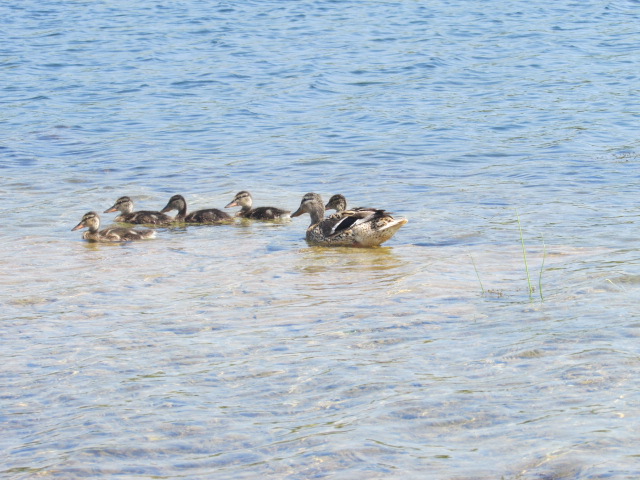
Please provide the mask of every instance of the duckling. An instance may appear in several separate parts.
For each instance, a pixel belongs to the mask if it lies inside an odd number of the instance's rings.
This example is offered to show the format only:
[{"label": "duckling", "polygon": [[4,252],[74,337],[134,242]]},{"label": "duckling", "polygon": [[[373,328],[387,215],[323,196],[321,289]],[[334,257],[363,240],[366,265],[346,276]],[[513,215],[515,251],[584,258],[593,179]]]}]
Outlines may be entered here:
[{"label": "duckling", "polygon": [[263,207],[251,208],[253,201],[251,194],[247,191],[239,191],[231,202],[224,207],[227,208],[239,206],[242,207],[240,211],[236,213],[236,216],[248,219],[261,220],[280,220],[289,219],[291,212],[274,207]]},{"label": "duckling", "polygon": [[83,216],[81,221],[71,230],[73,231],[88,227],[88,231],[83,233],[83,239],[95,242],[123,242],[146,239],[154,238],[156,233],[154,230],[138,230],[126,228],[110,228],[99,230],[100,222],[100,218],[96,212],[90,211]]},{"label": "duckling", "polygon": [[303,198],[299,208],[290,217],[295,217],[309,212],[312,221],[306,232],[306,238],[309,243],[324,245],[370,247],[380,245],[391,238],[408,220],[404,218],[395,219],[383,210],[345,210],[324,218],[325,208],[321,196],[315,193],[307,193]]},{"label": "duckling", "polygon": [[233,219],[228,214],[218,209],[213,208],[200,210],[187,214],[187,205],[186,201],[182,195],[173,195],[167,204],[160,212],[163,213],[174,210],[178,210],[178,214],[175,216],[174,221],[195,224],[214,224],[223,222],[227,222]]},{"label": "duckling", "polygon": [[[325,209],[328,210],[334,209],[338,212],[341,212],[347,209],[347,201],[344,195],[340,194],[334,194],[329,200],[325,206]],[[376,209],[364,207],[357,207],[349,209],[352,211],[375,211]]]},{"label": "duckling", "polygon": [[144,224],[167,225],[173,222],[173,218],[160,212],[154,211],[141,211],[133,212],[133,202],[129,196],[123,196],[118,199],[113,206],[103,212],[108,213],[118,211],[122,213],[115,218],[116,222],[135,224]]}]

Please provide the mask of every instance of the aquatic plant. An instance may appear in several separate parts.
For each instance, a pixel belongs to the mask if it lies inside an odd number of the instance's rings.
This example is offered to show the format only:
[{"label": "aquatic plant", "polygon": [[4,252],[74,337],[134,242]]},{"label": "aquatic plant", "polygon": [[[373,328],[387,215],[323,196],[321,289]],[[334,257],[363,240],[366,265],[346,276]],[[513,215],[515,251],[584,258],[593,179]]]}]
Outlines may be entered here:
[{"label": "aquatic plant", "polygon": [[516,217],[518,225],[521,243],[523,253],[523,257],[527,279],[528,285],[528,289],[530,300],[532,300],[533,287],[532,287],[527,260],[526,249],[520,220],[518,211],[516,208]]},{"label": "aquatic plant", "polygon": [[[527,258],[527,253],[521,224],[519,214],[516,208],[516,216],[519,232],[526,274],[527,275],[528,291],[530,300],[533,301],[533,293],[536,289],[532,286],[531,279]],[[538,284],[538,290],[541,300],[544,301],[542,290],[542,274],[544,269],[544,265],[546,257],[546,245],[544,241],[544,237],[542,237],[543,249],[543,253],[542,262],[539,275]]]},{"label": "aquatic plant", "polygon": [[485,291],[482,284],[478,270],[472,255],[470,253],[468,254],[471,259],[474,269],[480,285],[483,296],[485,292]]},{"label": "aquatic plant", "polygon": [[541,235],[543,248],[543,253],[542,262],[540,270],[538,284],[539,288],[538,288],[541,301],[544,301],[542,290],[542,273],[543,273],[546,256],[546,245],[544,241],[544,237],[545,236]]},{"label": "aquatic plant", "polygon": [[[527,277],[528,291],[530,301],[533,301],[533,293],[535,292],[535,288],[532,283],[531,276],[528,263],[526,246],[525,244],[522,226],[517,208],[515,212],[519,231],[523,260]],[[503,292],[492,289],[485,290],[474,258],[469,251],[467,253],[471,260],[478,282],[480,286],[482,295],[489,294],[494,294],[499,297],[503,297]],[[542,276],[544,271],[546,256],[546,244],[544,240],[544,236],[541,235],[542,244],[543,248],[542,261],[538,278],[538,291],[541,301],[544,301],[542,282]]]}]

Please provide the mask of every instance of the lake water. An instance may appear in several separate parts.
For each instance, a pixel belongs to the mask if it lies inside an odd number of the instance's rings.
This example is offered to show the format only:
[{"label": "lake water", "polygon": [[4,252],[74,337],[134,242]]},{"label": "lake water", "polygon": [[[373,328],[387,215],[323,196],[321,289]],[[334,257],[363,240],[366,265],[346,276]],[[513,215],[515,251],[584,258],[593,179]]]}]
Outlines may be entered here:
[{"label": "lake water", "polygon": [[[0,5],[1,132],[0,137],[1,255],[0,477],[11,479],[131,478],[140,479],[633,479],[640,478],[640,276],[638,187],[640,178],[640,2],[632,0],[594,1],[329,1],[164,2],[26,0]],[[313,248],[303,241],[308,215],[284,222],[158,229],[157,239],[123,245],[92,245],[70,230],[88,210],[105,211],[121,195],[131,195],[137,209],[160,210],[174,193],[185,195],[191,209],[222,207],[241,189],[251,190],[256,204],[295,209],[306,192],[345,194],[352,205],[377,206],[410,219],[381,249]],[[115,214],[102,214],[103,225],[111,224]]]}]

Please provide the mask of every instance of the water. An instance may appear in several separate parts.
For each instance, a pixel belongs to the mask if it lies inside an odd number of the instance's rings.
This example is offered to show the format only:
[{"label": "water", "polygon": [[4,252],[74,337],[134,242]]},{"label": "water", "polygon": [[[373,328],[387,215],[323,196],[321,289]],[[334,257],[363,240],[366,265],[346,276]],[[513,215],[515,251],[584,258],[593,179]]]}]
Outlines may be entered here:
[{"label": "water", "polygon": [[[549,479],[638,478],[640,395],[637,297],[640,284],[636,195],[639,171],[638,2],[411,2],[199,2],[72,2],[28,0],[1,5],[2,130],[0,148],[3,255],[0,259],[2,363],[0,466],[3,478],[284,478]],[[257,204],[295,209],[305,192],[344,193],[353,205],[380,206],[411,220],[381,249],[312,248],[303,241],[308,216],[285,223],[240,223],[230,226],[160,229],[156,240],[128,245],[92,245],[70,230],[87,210],[107,210],[120,195],[132,196],[138,209],[161,209],[172,194],[183,193],[192,209],[224,206],[240,190],[250,189]],[[519,225],[525,242],[532,292],[529,296]]]}]

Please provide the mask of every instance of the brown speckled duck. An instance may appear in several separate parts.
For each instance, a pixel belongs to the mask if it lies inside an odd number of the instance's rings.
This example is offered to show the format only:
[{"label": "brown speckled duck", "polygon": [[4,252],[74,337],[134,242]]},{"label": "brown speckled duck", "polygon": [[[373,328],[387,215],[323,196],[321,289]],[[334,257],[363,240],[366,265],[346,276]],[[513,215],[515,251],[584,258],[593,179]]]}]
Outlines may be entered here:
[{"label": "brown speckled duck", "polygon": [[252,208],[253,200],[251,194],[247,191],[241,191],[236,194],[234,198],[225,208],[241,206],[241,210],[236,213],[236,216],[243,218],[257,220],[281,220],[290,219],[291,212],[274,207],[262,207]]},{"label": "brown speckled duck", "polygon": [[[325,206],[325,210],[336,210],[337,212],[341,212],[347,210],[347,201],[344,195],[340,194],[334,194],[329,200]],[[350,208],[350,210],[355,211],[374,211],[378,209],[362,207]]]},{"label": "brown speckled duck", "polygon": [[173,195],[167,204],[160,212],[163,213],[174,210],[178,210],[178,212],[173,221],[194,224],[215,224],[229,222],[233,218],[221,210],[213,208],[200,210],[187,214],[187,205],[186,201],[182,195]]},{"label": "brown speckled duck", "polygon": [[345,210],[324,218],[325,208],[321,196],[315,193],[307,193],[303,198],[299,208],[290,216],[295,217],[308,212],[311,217],[311,223],[306,232],[306,238],[309,243],[324,245],[369,247],[380,245],[390,239],[408,220],[404,218],[395,219],[383,210]]},{"label": "brown speckled duck", "polygon": [[154,238],[156,233],[154,230],[139,230],[119,227],[115,228],[110,228],[99,230],[100,222],[100,218],[96,212],[91,211],[85,214],[80,222],[71,230],[73,231],[88,227],[88,231],[82,233],[85,240],[96,242],[126,242],[130,241]]},{"label": "brown speckled duck", "polygon": [[103,212],[108,213],[118,211],[122,213],[115,218],[116,222],[135,224],[167,225],[173,222],[173,218],[163,213],[156,211],[133,211],[133,202],[129,196],[123,196],[118,199],[113,206]]}]

